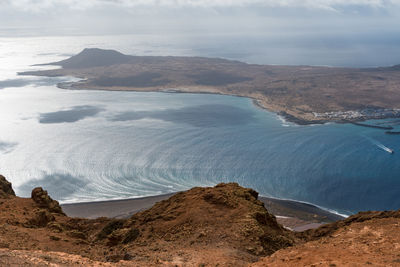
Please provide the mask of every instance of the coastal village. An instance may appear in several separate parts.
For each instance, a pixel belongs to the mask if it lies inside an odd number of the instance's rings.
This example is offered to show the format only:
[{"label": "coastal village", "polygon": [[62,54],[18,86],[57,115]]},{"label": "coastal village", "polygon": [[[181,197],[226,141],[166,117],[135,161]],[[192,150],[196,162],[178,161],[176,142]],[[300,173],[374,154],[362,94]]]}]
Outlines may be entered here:
[{"label": "coastal village", "polygon": [[339,120],[361,120],[374,119],[389,118],[393,118],[400,117],[400,109],[378,109],[369,108],[365,109],[359,110],[341,111],[338,111],[321,113],[313,112],[314,117],[320,119]]}]

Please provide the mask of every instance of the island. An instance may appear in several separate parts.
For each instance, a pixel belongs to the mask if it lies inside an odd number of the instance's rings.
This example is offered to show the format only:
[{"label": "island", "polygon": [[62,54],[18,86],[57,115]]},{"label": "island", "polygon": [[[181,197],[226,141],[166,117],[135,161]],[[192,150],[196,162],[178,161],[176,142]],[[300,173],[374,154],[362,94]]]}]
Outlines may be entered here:
[{"label": "island", "polygon": [[312,124],[330,122],[353,122],[376,119],[400,117],[400,65],[388,67],[364,68],[351,68],[312,66],[286,66],[249,64],[237,61],[217,58],[165,56],[129,56],[113,50],[106,50],[95,48],[86,48],[80,53],[65,60],[43,65],[56,65],[62,67],[57,69],[23,72],[19,75],[29,75],[54,77],[61,76],[72,76],[82,78],[79,82],[59,83],[59,87],[69,89],[120,90],[129,91],[150,91],[224,94],[251,98],[256,105],[279,114],[289,121],[299,124]]}]

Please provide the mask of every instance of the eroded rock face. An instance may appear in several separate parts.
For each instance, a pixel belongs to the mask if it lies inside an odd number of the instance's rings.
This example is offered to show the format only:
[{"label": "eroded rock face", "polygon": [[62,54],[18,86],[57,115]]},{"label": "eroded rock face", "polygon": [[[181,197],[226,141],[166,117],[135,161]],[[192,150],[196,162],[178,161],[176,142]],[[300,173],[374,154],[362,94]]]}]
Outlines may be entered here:
[{"label": "eroded rock face", "polygon": [[60,206],[58,202],[59,201],[54,200],[48,195],[47,191],[43,190],[43,188],[39,187],[32,189],[31,197],[34,202],[41,208],[47,209],[48,211],[65,215]]},{"label": "eroded rock face", "polygon": [[242,187],[235,183],[221,184],[211,187],[203,188],[197,187],[185,192],[178,193],[168,199],[155,204],[152,208],[134,215],[126,225],[139,229],[140,233],[138,240],[142,242],[157,242],[161,240],[187,247],[207,244],[208,247],[225,245],[255,256],[269,255],[279,249],[293,245],[296,241],[296,237],[277,223],[276,218],[266,210],[262,202],[257,199],[258,193],[252,189]]},{"label": "eroded rock face", "polygon": [[27,226],[34,227],[43,227],[47,226],[48,223],[54,221],[55,219],[55,218],[49,211],[42,209],[38,209],[37,211],[36,209],[34,216],[28,222]]},{"label": "eroded rock face", "polygon": [[7,198],[11,196],[15,196],[15,193],[10,182],[8,182],[4,176],[0,175],[0,198]]}]

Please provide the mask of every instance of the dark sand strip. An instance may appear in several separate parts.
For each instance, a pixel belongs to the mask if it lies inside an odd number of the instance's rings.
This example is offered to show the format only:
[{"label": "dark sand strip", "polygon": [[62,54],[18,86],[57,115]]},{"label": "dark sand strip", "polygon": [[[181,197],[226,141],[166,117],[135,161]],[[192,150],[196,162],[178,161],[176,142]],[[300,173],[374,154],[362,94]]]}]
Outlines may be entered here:
[{"label": "dark sand strip", "polygon": [[94,202],[90,202],[69,204],[65,204],[61,205],[63,210],[68,216],[73,217],[79,217],[92,219],[100,217],[123,218],[129,217],[133,214],[152,207],[155,203],[169,198],[173,193],[169,194],[146,197],[139,198],[120,200],[115,200]]},{"label": "dark sand strip", "polygon": [[344,217],[320,208],[314,205],[306,203],[290,200],[286,200],[264,197],[259,197],[260,200],[263,201],[267,210],[276,216],[294,217],[304,221],[321,223],[322,222],[332,222],[344,219]]},{"label": "dark sand strip", "polygon": [[[301,231],[312,228],[316,228],[322,224],[331,222],[343,219],[343,217],[319,208],[313,205],[289,200],[285,200],[263,197],[258,197],[265,205],[268,211],[277,216],[278,222],[279,222],[286,227],[296,231]],[[174,194],[173,193],[169,194],[132,199],[120,200],[66,204],[61,205],[65,213],[71,217],[78,217],[94,219],[100,217],[126,218],[136,213],[151,207],[157,202],[167,199]]]}]

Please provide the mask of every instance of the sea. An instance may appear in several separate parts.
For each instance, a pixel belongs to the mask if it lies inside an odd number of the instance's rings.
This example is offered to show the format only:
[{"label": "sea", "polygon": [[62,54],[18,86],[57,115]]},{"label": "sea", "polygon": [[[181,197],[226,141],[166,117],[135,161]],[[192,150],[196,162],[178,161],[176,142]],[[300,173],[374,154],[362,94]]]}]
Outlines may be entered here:
[{"label": "sea", "polygon": [[[223,182],[236,182],[243,186],[253,188],[264,196],[301,201],[343,214],[349,215],[362,210],[388,210],[400,208],[400,135],[387,135],[384,130],[348,124],[329,124],[300,126],[286,121],[275,113],[259,108],[248,98],[207,94],[192,94],[164,92],[132,92],[59,89],[56,83],[80,80],[74,77],[61,77],[53,78],[16,75],[22,71],[54,68],[54,66],[34,66],[34,64],[53,62],[67,58],[88,47],[115,49],[127,54],[222,57],[249,62],[258,56],[250,51],[227,54],[214,47],[199,43],[197,48],[192,44],[150,35],[123,35],[117,36],[0,37],[0,173],[10,180],[18,195],[28,197],[33,187],[42,186],[53,198],[65,203],[134,198],[175,192],[198,186],[211,186]],[[400,119],[366,121],[371,124],[391,126],[400,131]],[[386,148],[394,149],[395,154],[388,153]]]}]

